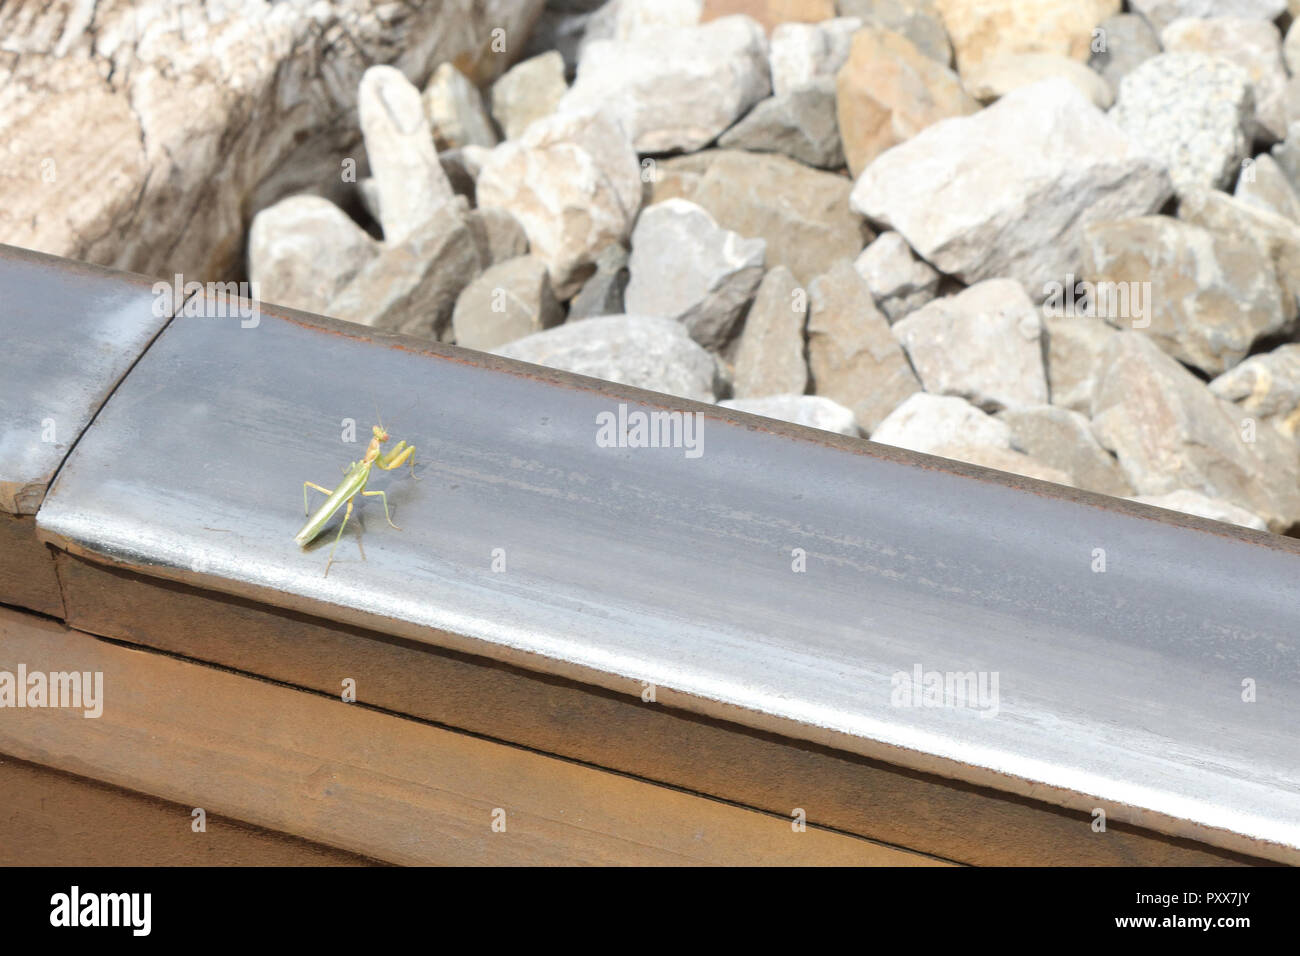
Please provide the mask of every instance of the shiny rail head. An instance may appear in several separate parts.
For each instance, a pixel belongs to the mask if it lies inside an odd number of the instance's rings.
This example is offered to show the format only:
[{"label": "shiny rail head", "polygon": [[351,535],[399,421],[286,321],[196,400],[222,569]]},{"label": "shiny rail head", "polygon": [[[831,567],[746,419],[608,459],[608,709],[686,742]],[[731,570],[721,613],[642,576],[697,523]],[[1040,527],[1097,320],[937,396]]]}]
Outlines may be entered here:
[{"label": "shiny rail head", "polygon": [[0,244],[0,336],[6,345],[0,352],[0,511],[34,515],[57,468],[114,387],[168,320],[170,313],[157,314],[152,280]]},{"label": "shiny rail head", "polygon": [[[1087,827],[1091,812],[1253,855],[1300,860],[1300,608],[1294,598],[1300,563],[1297,542],[475,353],[423,344],[263,305],[256,328],[231,320],[177,317],[117,390],[62,470],[37,519],[45,541],[151,574],[638,695],[653,686],[661,703],[1069,807]],[[295,546],[304,478],[331,485],[365,439],[372,400],[385,409],[385,426],[420,447],[419,483],[381,478],[402,534],[365,533],[366,560],[341,554],[324,580],[318,553]],[[704,449],[601,440],[601,422],[661,412],[701,415]],[[933,677],[975,675],[973,706],[931,706],[926,697]],[[366,530],[382,528],[381,510],[366,502],[357,514]],[[1248,703],[1243,681],[1262,690]]]}]

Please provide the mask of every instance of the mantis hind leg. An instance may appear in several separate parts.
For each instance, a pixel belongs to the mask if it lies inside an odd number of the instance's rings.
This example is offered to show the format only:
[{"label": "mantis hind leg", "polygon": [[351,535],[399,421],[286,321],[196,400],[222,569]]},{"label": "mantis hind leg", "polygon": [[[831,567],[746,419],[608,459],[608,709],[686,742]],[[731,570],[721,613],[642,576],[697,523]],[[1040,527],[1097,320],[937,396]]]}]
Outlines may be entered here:
[{"label": "mantis hind leg", "polygon": [[319,491],[327,496],[332,495],[333,491],[312,482],[306,480],[303,484],[304,500],[304,514],[309,514],[307,489],[309,487]]},{"label": "mantis hind leg", "polygon": [[[343,532],[353,511],[353,499],[349,499],[347,505],[344,518],[341,523],[329,556],[324,574],[324,576],[328,576],[328,573],[334,559],[334,555]],[[364,561],[365,559],[364,550],[360,543],[359,537],[358,542],[359,549]]]},{"label": "mantis hind leg", "polygon": [[362,496],[377,496],[381,497],[385,511],[386,519],[390,526],[398,530],[403,530],[398,526],[392,522],[385,493],[382,491],[377,490],[375,491],[361,491]]}]

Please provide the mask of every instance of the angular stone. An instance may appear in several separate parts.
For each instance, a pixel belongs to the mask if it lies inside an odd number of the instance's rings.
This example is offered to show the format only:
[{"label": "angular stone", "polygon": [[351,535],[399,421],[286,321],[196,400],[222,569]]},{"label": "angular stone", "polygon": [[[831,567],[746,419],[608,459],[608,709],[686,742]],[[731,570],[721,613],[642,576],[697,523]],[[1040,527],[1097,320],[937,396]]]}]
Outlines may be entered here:
[{"label": "angular stone", "polygon": [[1056,78],[1016,90],[975,115],[938,123],[877,159],[858,180],[851,195],[851,208],[900,232],[919,254],[941,271],[971,283],[995,277],[1014,277],[1033,293],[1079,269],[1082,227],[1088,222],[1154,212],[1170,195],[1169,179],[1158,163],[1135,145],[1068,82]]},{"label": "angular stone", "polygon": [[1270,154],[1285,174],[1293,187],[1300,189],[1300,121],[1292,120],[1289,125],[1287,138],[1282,142],[1274,145],[1270,150]]},{"label": "angular stone", "polygon": [[490,93],[490,107],[492,115],[508,140],[519,138],[533,122],[553,113],[568,89],[563,58],[559,51],[550,51],[516,64],[493,84]]},{"label": "angular stone", "polygon": [[482,266],[486,268],[528,254],[528,239],[517,219],[506,210],[496,207],[486,207],[469,211],[467,222],[472,233]]},{"label": "angular stone", "polygon": [[1293,19],[1284,39],[1282,53],[1287,70],[1293,75],[1300,74],[1300,31],[1295,26],[1300,20]]},{"label": "angular stone", "polygon": [[1268,154],[1261,154],[1250,161],[1239,177],[1234,192],[1235,198],[1250,206],[1300,224],[1300,196],[1272,156]]},{"label": "angular stone", "polygon": [[563,300],[573,295],[594,268],[595,257],[604,247],[625,239],[636,216],[641,197],[640,173],[635,154],[620,125],[598,114],[564,114],[535,122],[523,137],[503,143],[492,151],[480,174],[476,188],[480,207],[497,206],[512,212],[528,236],[531,252],[547,262],[557,296]]},{"label": "angular stone", "polygon": [[1157,31],[1161,31],[1177,19],[1188,17],[1206,18],[1216,16],[1230,16],[1270,21],[1276,19],[1287,7],[1287,0],[1130,0],[1130,7],[1134,12],[1142,15]]},{"label": "angular stone", "polygon": [[781,394],[762,397],[719,401],[719,406],[765,417],[858,438],[860,434],[853,412],[828,398],[799,394]]},{"label": "angular stone", "polygon": [[1219,398],[1236,403],[1245,414],[1267,420],[1284,435],[1294,438],[1300,429],[1300,344],[1284,344],[1270,352],[1254,355],[1210,382],[1209,390]]},{"label": "angular stone", "polygon": [[522,56],[529,58],[554,50],[560,53],[564,62],[566,79],[572,79],[576,71],[581,45],[587,34],[595,11],[568,11],[549,5],[543,12],[529,38]]},{"label": "angular stone", "polygon": [[378,188],[373,177],[364,177],[357,182],[357,194],[363,209],[378,225],[380,221]]},{"label": "angular stone", "polygon": [[854,17],[903,35],[928,56],[945,67],[951,65],[953,51],[935,0],[837,0],[836,7],[841,17]]},{"label": "angular stone", "polygon": [[478,88],[451,63],[443,63],[434,72],[422,95],[422,102],[438,151],[473,145],[490,148],[497,144],[498,138]]},{"label": "angular stone", "polygon": [[726,151],[711,149],[695,153],[670,157],[663,160],[648,158],[643,161],[643,169],[652,193],[647,203],[659,202],[673,198],[686,198],[694,201],[701,182],[719,156],[724,153],[733,153],[742,160],[751,155],[743,151]]},{"label": "angular stone", "polygon": [[1157,507],[1263,531],[1268,530],[1264,520],[1251,512],[1223,500],[1210,498],[1198,492],[1182,489],[1161,495],[1134,496],[1129,500]]},{"label": "angular stone", "polygon": [[809,291],[808,347],[809,365],[815,393],[830,398],[852,409],[861,428],[870,433],[901,401],[921,388],[885,318],[876,308],[869,289],[847,260],[841,260],[812,282]]},{"label": "angular stone", "polygon": [[1197,53],[1165,53],[1145,61],[1123,79],[1110,118],[1135,141],[1165,164],[1177,192],[1196,186],[1224,187],[1231,182],[1242,160],[1248,155],[1249,140],[1246,132],[1253,120],[1254,100],[1248,72],[1223,57]]},{"label": "angular stone", "polygon": [[1103,20],[1097,29],[1102,32],[1093,43],[1093,51],[1087,64],[1105,79],[1114,94],[1118,92],[1119,85],[1123,78],[1140,64],[1161,52],[1160,44],[1155,32],[1143,17],[1135,14],[1117,14]]},{"label": "angular stone", "polygon": [[923,54],[909,39],[890,31],[869,24],[854,34],[848,58],[836,76],[837,116],[844,152],[851,173],[856,176],[879,155],[942,119],[974,113],[980,106],[966,93],[957,74]]},{"label": "angular stone", "polygon": [[1087,417],[1081,413],[1053,405],[1042,405],[1005,410],[996,416],[1011,427],[1014,445],[1039,462],[1070,475],[1075,486],[1099,493],[1117,496],[1131,495],[1134,491],[1113,457],[1097,441]]},{"label": "angular stone", "polygon": [[534,334],[495,350],[497,355],[703,402],[714,402],[719,382],[716,363],[712,355],[690,339],[680,324],[668,319],[629,315],[617,315],[591,318]]},{"label": "angular stone", "polygon": [[966,90],[975,100],[984,103],[992,102],[1015,89],[1058,76],[1070,82],[1099,109],[1107,109],[1113,104],[1114,93],[1107,81],[1087,66],[1074,59],[1059,54],[1045,53],[1021,53],[984,61],[966,71],[961,78]]},{"label": "angular stone", "polygon": [[1005,448],[957,443],[936,447],[930,453],[943,457],[1008,473],[1069,486],[1076,485],[1073,476],[1066,472],[1048,465],[1022,452]]},{"label": "angular stone", "polygon": [[964,75],[969,68],[985,61],[1016,53],[1041,52],[1062,54],[1084,62],[1089,56],[1093,29],[1107,17],[1119,12],[1120,0],[935,0],[954,48],[959,71]]},{"label": "angular stone", "polygon": [[459,162],[470,175],[477,181],[483,167],[492,153],[492,149],[474,145],[468,145],[455,150],[459,155]]},{"label": "angular stone", "polygon": [[708,144],[770,92],[770,76],[766,53],[766,39],[760,26],[748,17],[728,17],[696,27],[658,29],[628,42],[596,41],[584,46],[576,80],[560,102],[559,109],[572,112],[603,111],[625,122],[638,153],[696,150]]},{"label": "angular stone", "polygon": [[836,96],[834,79],[822,78],[794,91],[763,100],[739,122],[719,138],[719,145],[724,148],[783,154],[808,165],[831,169],[842,167],[845,161],[836,114]]},{"label": "angular stone", "polygon": [[463,196],[474,206],[476,198],[476,182],[478,170],[474,163],[466,160],[463,147],[441,151],[438,156],[439,162],[455,194]]},{"label": "angular stone", "polygon": [[380,245],[330,201],[314,195],[299,195],[287,198],[257,213],[250,228],[248,254],[248,273],[256,298],[313,313],[324,313],[333,296],[379,253]]},{"label": "angular stone", "polygon": [[786,266],[776,266],[764,276],[747,316],[736,354],[732,393],[739,399],[790,393],[802,395],[808,384],[808,371],[805,356],[805,328],[807,317],[807,296]]},{"label": "angular stone", "polygon": [[1092,403],[1093,428],[1101,444],[1116,453],[1122,469],[1139,495],[1157,495],[1184,488],[1233,503],[1262,517],[1273,531],[1283,532],[1300,518],[1300,448],[1270,428],[1256,429],[1253,442],[1244,440],[1240,409],[1212,394],[1206,386],[1141,332],[1121,332],[1109,344]]},{"label": "angular stone", "polygon": [[1274,141],[1284,139],[1286,134],[1285,92],[1288,76],[1282,58],[1281,35],[1276,25],[1266,20],[1224,16],[1207,18],[1187,18],[1176,20],[1162,30],[1160,39],[1165,52],[1195,52],[1223,57],[1246,70],[1253,86],[1254,106],[1254,122],[1247,127],[1248,136]]},{"label": "angular stone", "polygon": [[1048,396],[1042,353],[1042,324],[1040,315],[1020,284],[1014,280],[994,279],[975,284],[957,295],[936,299],[893,325],[892,332],[905,349],[927,393],[959,396],[986,410],[1045,404]]},{"label": "angular stone", "polygon": [[1300,299],[1300,226],[1288,219],[1260,209],[1213,189],[1192,189],[1181,195],[1178,208],[1178,218],[1230,238],[1249,239],[1260,243],[1264,255],[1273,262],[1277,279],[1287,293],[1282,304],[1287,319],[1296,316],[1296,304]]},{"label": "angular stone", "polygon": [[545,263],[533,256],[521,256],[488,268],[462,291],[456,303],[452,319],[456,345],[486,351],[559,324],[565,316],[552,291]]},{"label": "angular stone", "polygon": [[774,95],[781,96],[793,92],[820,79],[832,80],[848,57],[853,35],[862,25],[862,21],[854,17],[842,17],[814,24],[798,23],[784,23],[773,29],[769,47],[769,54],[772,88]]},{"label": "angular stone", "polygon": [[1291,125],[1300,120],[1300,76],[1288,78],[1282,93],[1282,110],[1288,132]]},{"label": "angular stone", "polygon": [[358,94],[359,118],[377,194],[379,218],[386,244],[399,244],[433,219],[454,194],[450,183],[439,162],[418,90],[396,69],[387,65],[369,68],[362,78]]},{"label": "angular stone", "polygon": [[879,235],[855,260],[854,267],[867,284],[877,305],[892,323],[921,307],[934,299],[941,277],[928,263],[915,258],[906,241],[897,232],[887,231]]},{"label": "angular stone", "polygon": [[205,0],[102,0],[90,3],[3,4],[0,15],[0,134],[5,184],[0,209],[0,242],[144,274],[214,279],[239,275],[251,214],[297,192],[316,192],[342,206],[356,185],[339,176],[345,160],[363,161],[357,129],[357,94],[360,77],[371,64],[397,61],[410,76],[425,77],[441,61],[455,61],[478,79],[493,76],[508,60],[489,51],[493,28],[523,37],[545,0],[483,4],[377,4],[367,0],[335,0],[329,3],[210,3]]},{"label": "angular stone", "polygon": [[369,326],[434,339],[446,329],[459,293],[480,273],[482,266],[463,197],[457,197],[441,208],[435,217],[402,242],[387,244],[331,301],[327,314]]},{"label": "angular stone", "polygon": [[625,291],[629,280],[628,251],[620,244],[612,244],[600,252],[595,259],[596,270],[570,302],[568,316],[569,321],[603,315],[620,314],[625,311]]},{"label": "angular stone", "polygon": [[827,263],[856,256],[873,235],[847,205],[852,182],[842,176],[810,168],[784,156],[727,150],[716,150],[659,163],[659,179],[654,186],[654,203],[675,193],[707,209],[720,226],[746,236],[763,238],[767,244],[767,266],[786,265],[805,286],[826,268]]},{"label": "angular stone", "polygon": [[960,398],[917,392],[899,404],[871,433],[872,441],[921,452],[934,453],[939,447],[974,446],[1012,450],[1013,439],[1010,427],[1004,422],[982,411]]},{"label": "angular stone", "polygon": [[691,27],[698,24],[703,10],[703,0],[607,0],[592,12],[578,50],[578,63],[588,43],[607,40],[626,42],[639,39],[660,29],[671,27]]},{"label": "angular stone", "polygon": [[1044,334],[1047,340],[1047,371],[1050,399],[1053,404],[1087,414],[1091,407],[1091,399],[1096,377],[1101,369],[1102,355],[1108,343],[1118,332],[1101,319],[1085,316],[1044,314]]},{"label": "angular stone", "polygon": [[625,124],[599,112],[591,113],[565,112],[538,122],[530,135],[524,137],[529,146],[542,146],[553,143],[572,142],[590,154],[615,192],[630,222],[634,222],[647,192],[642,169]]},{"label": "angular stone", "polygon": [[793,22],[815,23],[835,17],[835,8],[833,0],[704,0],[701,22],[707,22],[731,15],[743,14],[753,18],[769,33],[781,23]]},{"label": "angular stone", "polygon": [[709,348],[718,348],[725,344],[745,305],[752,299],[763,274],[765,243],[760,239],[747,239],[718,225],[705,209],[684,199],[674,199],[648,207],[641,215],[632,234],[629,264],[630,278],[624,297],[630,313],[666,317],[681,322],[694,340]]},{"label": "angular stone", "polygon": [[[1090,224],[1085,230],[1084,273],[1091,282],[1127,284],[1136,296],[1140,288],[1144,308],[1131,327],[1143,329],[1160,347],[1183,362],[1214,376],[1239,362],[1257,339],[1281,331],[1295,314],[1287,315],[1273,265],[1256,241],[1211,231],[1167,216],[1150,216]],[[1114,325],[1130,322],[1101,315]]]}]

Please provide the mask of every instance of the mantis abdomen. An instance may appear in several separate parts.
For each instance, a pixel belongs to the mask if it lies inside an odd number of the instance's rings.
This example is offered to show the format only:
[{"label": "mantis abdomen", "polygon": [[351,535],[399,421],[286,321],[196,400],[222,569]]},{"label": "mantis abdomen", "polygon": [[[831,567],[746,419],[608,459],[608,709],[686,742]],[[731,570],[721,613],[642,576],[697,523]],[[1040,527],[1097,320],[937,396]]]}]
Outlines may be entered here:
[{"label": "mantis abdomen", "polygon": [[312,515],[295,537],[296,543],[304,547],[317,537],[335,513],[355,495],[363,490],[369,477],[370,467],[369,463],[353,463],[348,473],[317,511]]}]

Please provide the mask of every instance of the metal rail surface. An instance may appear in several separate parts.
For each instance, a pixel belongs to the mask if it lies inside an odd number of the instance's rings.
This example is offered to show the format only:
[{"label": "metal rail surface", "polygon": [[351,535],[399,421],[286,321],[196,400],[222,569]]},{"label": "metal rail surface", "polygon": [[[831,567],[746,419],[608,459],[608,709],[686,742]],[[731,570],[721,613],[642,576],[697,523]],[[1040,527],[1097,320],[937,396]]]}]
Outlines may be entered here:
[{"label": "metal rail surface", "polygon": [[58,467],[117,383],[171,317],[171,309],[157,309],[150,279],[0,245],[0,332],[5,346],[0,352],[0,601],[55,616],[62,614],[63,605],[52,553],[37,541],[34,516]]},{"label": "metal rail surface", "polygon": [[34,514],[56,469],[112,388],[171,316],[170,310],[154,315],[155,298],[147,278],[105,270],[38,253],[0,246],[0,328],[5,334],[0,380],[0,510],[13,514]]},{"label": "metal rail surface", "polygon": [[[265,305],[254,328],[226,318],[176,317],[120,385],[66,461],[37,516],[38,534],[51,545],[110,564],[630,693],[654,685],[659,702],[1040,800],[1276,861],[1300,861],[1300,604],[1300,542],[442,345],[423,343]],[[295,547],[304,479],[331,487],[365,446],[374,402],[393,436],[417,445],[417,474],[378,474],[401,530],[387,527],[377,498],[360,504],[366,561],[350,528],[328,577],[323,574],[332,531],[306,552]],[[613,447],[597,440],[601,415],[669,410],[701,416],[701,450]],[[926,706],[919,692],[900,699],[900,675],[981,674],[997,695],[965,706]],[[1243,701],[1243,681],[1257,682],[1257,700]],[[356,443],[344,441],[347,419],[356,420]]]}]

